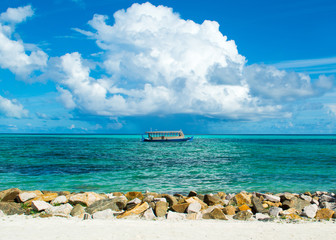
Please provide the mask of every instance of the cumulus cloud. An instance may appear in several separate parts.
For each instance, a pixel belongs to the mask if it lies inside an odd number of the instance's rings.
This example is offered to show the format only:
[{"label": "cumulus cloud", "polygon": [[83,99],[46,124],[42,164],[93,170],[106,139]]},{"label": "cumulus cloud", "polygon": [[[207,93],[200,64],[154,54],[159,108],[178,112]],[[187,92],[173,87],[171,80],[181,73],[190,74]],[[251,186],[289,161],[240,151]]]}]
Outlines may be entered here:
[{"label": "cumulus cloud", "polygon": [[290,116],[290,114],[283,111],[283,103],[290,102],[298,98],[312,97],[324,91],[330,87],[330,80],[321,78],[314,86],[308,75],[281,71],[272,66],[254,65],[247,66],[245,57],[239,54],[235,42],[226,38],[219,30],[219,24],[214,21],[204,21],[201,25],[189,20],[182,19],[171,8],[144,3],[145,4],[134,4],[126,10],[117,11],[114,15],[114,23],[110,26],[108,16],[96,15],[88,22],[94,31],[74,29],[94,40],[103,51],[101,67],[110,75],[100,79],[92,78],[92,69],[77,52],[61,56],[60,65],[63,72],[63,77],[59,82],[59,89],[66,106],[79,109],[93,114],[111,116],[126,116],[133,115],[190,113],[229,118],[245,118],[250,119],[263,117]]},{"label": "cumulus cloud", "polygon": [[20,40],[13,39],[13,34],[15,30],[15,25],[24,21],[34,13],[30,5],[26,6],[17,8],[8,8],[6,12],[0,14],[0,67],[3,68],[8,69],[14,73],[22,77],[26,77],[34,71],[36,70],[40,70],[47,65],[48,57],[46,53],[41,50],[36,46],[32,44],[29,44],[28,47]]},{"label": "cumulus cloud", "polygon": [[28,111],[24,109],[24,108],[16,99],[10,100],[1,96],[0,97],[0,114],[5,116],[8,117],[18,118],[27,117],[28,115]]}]

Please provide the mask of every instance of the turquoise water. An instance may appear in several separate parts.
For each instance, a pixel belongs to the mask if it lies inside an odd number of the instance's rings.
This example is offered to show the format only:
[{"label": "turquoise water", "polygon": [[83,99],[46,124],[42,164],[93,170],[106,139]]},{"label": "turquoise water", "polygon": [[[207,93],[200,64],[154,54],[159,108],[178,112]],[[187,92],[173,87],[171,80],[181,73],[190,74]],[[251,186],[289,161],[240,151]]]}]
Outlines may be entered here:
[{"label": "turquoise water", "polygon": [[222,191],[227,192],[249,191],[276,192],[288,191],[293,192],[299,192],[320,190],[327,191],[336,191],[336,135],[205,135],[195,136],[193,141],[189,142],[156,143],[140,141],[141,135],[0,135],[0,190],[15,187],[28,190],[38,189],[47,190],[91,191],[101,192],[122,191],[150,191],[174,193],[186,193],[193,190],[203,193]]}]

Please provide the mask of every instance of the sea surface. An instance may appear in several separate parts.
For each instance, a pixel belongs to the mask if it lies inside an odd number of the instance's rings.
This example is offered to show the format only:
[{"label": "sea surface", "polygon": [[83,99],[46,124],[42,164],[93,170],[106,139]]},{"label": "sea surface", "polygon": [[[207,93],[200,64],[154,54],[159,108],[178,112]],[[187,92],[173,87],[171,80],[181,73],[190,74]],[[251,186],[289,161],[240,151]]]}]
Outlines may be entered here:
[{"label": "sea surface", "polygon": [[140,142],[141,135],[2,135],[0,137],[0,190],[15,187],[26,190],[65,190],[78,192],[83,191],[107,192],[148,191],[171,193],[188,193],[191,189],[201,193],[208,193],[220,191],[229,192],[250,191],[273,192],[300,192],[321,190],[336,192],[336,135],[195,135],[192,142]]}]

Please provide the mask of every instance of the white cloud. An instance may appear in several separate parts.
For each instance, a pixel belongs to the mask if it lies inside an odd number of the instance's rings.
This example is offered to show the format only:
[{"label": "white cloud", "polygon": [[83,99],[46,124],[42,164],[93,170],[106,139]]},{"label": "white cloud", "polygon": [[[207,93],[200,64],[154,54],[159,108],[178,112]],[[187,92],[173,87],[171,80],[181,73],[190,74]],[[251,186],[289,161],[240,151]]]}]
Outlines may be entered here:
[{"label": "white cloud", "polygon": [[29,5],[28,5],[24,7],[12,8],[8,8],[6,12],[0,14],[0,21],[14,24],[19,23],[24,21],[29,17],[33,16],[34,12],[32,9],[33,8]]},{"label": "white cloud", "polygon": [[14,73],[19,75],[25,78],[35,70],[40,70],[46,67],[48,58],[47,54],[32,44],[26,45],[20,40],[15,40],[12,36],[15,29],[15,24],[22,22],[33,15],[33,11],[30,5],[25,7],[13,8],[8,8],[6,12],[2,13],[0,16],[0,67],[3,68],[8,69]]},{"label": "white cloud", "polygon": [[64,75],[63,80],[59,82],[63,98],[67,98],[71,106],[93,114],[111,116],[125,116],[134,115],[190,113],[229,118],[244,118],[253,119],[262,117],[291,116],[283,111],[283,104],[297,99],[315,96],[330,88],[330,81],[326,79],[320,79],[315,86],[309,76],[301,73],[288,72],[279,70],[272,66],[256,65],[246,66],[245,57],[239,54],[234,41],[230,40],[219,31],[219,23],[212,21],[204,21],[201,25],[189,20],[184,20],[170,8],[162,6],[154,6],[148,2],[143,4],[134,4],[126,10],[117,11],[114,15],[114,24],[109,26],[107,16],[95,14],[89,25],[95,30],[92,32],[76,29],[75,30],[91,38],[95,39],[98,46],[104,51],[101,55],[103,62],[101,66],[111,76],[100,79],[91,78],[91,69],[78,53],[67,54],[61,57],[61,65]]},{"label": "white cloud", "polygon": [[8,117],[18,118],[27,117],[28,115],[28,111],[24,109],[24,108],[16,99],[10,100],[0,96],[0,114],[5,116]]}]

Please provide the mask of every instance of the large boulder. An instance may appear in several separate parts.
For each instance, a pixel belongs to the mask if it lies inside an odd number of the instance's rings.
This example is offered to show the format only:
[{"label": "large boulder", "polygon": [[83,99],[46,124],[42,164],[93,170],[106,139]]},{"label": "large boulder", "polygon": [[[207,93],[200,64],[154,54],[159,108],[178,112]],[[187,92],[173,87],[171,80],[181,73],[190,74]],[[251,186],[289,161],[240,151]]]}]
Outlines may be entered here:
[{"label": "large boulder", "polygon": [[231,205],[227,206],[223,208],[223,213],[227,215],[235,215],[235,214],[237,210],[237,208]]},{"label": "large boulder", "polygon": [[141,200],[145,197],[143,196],[142,192],[127,192],[125,195],[125,196],[129,201],[134,199],[137,198]]},{"label": "large boulder", "polygon": [[264,199],[268,201],[275,202],[280,202],[281,198],[278,196],[273,195],[269,194],[263,194]]},{"label": "large boulder", "polygon": [[269,210],[269,215],[273,217],[279,217],[279,214],[283,211],[282,208],[276,207],[271,207]]},{"label": "large boulder", "polygon": [[305,200],[296,197],[289,200],[287,200],[283,201],[282,205],[284,210],[291,208],[294,208],[298,210],[298,211],[300,215],[304,207],[311,205],[311,203]]},{"label": "large boulder", "polygon": [[315,218],[320,220],[325,219],[323,220],[328,220],[332,218],[334,213],[336,213],[333,210],[325,208],[321,209],[316,212],[316,214]]},{"label": "large boulder", "polygon": [[203,210],[209,207],[208,206],[204,201],[203,201],[197,197],[188,197],[190,198],[186,198],[185,201],[185,202],[190,204],[191,203],[196,202],[200,203],[202,208],[200,209]]},{"label": "large boulder", "polygon": [[250,205],[251,205],[251,197],[253,196],[244,192],[242,192],[237,194],[234,197],[234,199],[237,205],[240,206],[245,204]]},{"label": "large boulder", "polygon": [[92,215],[94,213],[98,211],[102,211],[108,209],[110,209],[114,211],[120,211],[124,209],[126,207],[127,203],[127,199],[123,196],[121,197],[117,197],[110,199],[109,198],[100,200],[93,203],[89,206],[86,208],[86,212]]},{"label": "large boulder", "polygon": [[156,203],[155,208],[155,215],[158,217],[164,217],[166,215],[168,208],[168,203],[163,201],[160,201]]},{"label": "large boulder", "polygon": [[267,209],[264,208],[261,201],[258,197],[254,196],[252,196],[251,200],[252,204],[252,208],[254,213],[264,213],[268,212]]},{"label": "large boulder", "polygon": [[142,202],[139,198],[134,198],[134,199],[128,202],[127,202],[126,206],[126,210],[130,209],[134,207]]},{"label": "large boulder", "polygon": [[69,197],[69,201],[72,205],[79,204],[77,203],[82,204],[88,206],[92,205],[95,202],[106,198],[106,195],[105,197],[96,193],[92,192],[88,192],[84,193],[81,193],[73,195],[72,195]]},{"label": "large boulder", "polygon": [[55,198],[55,199],[51,201],[51,204],[54,205],[64,204],[68,202],[68,200],[66,196],[62,195]]},{"label": "large boulder", "polygon": [[52,207],[53,206],[48,203],[44,201],[36,200],[34,201],[32,201],[32,206],[33,210],[38,211],[38,212],[43,211],[47,209]]},{"label": "large boulder", "polygon": [[25,202],[38,196],[37,195],[37,194],[33,192],[21,192],[18,196],[19,201],[21,202]]},{"label": "large boulder", "polygon": [[142,218],[146,220],[152,220],[156,218],[155,214],[154,213],[152,208],[149,208],[143,213]]},{"label": "large boulder", "polygon": [[8,189],[0,192],[0,202],[14,202],[14,201],[18,196],[21,192],[21,190],[17,188],[10,188],[12,189]]},{"label": "large boulder", "polygon": [[171,207],[172,210],[176,212],[183,213],[187,212],[186,211],[186,210],[191,203],[183,203],[179,204],[176,204]]},{"label": "large boulder", "polygon": [[70,215],[74,217],[84,218],[83,217],[85,212],[85,208],[81,205],[80,204],[76,204],[74,208],[71,210]]},{"label": "large boulder", "polygon": [[190,204],[189,205],[187,209],[187,213],[189,214],[194,213],[199,213],[202,207],[200,203],[198,202],[194,202]]},{"label": "large boulder", "polygon": [[224,220],[228,220],[228,219],[225,215],[222,210],[218,208],[214,208],[209,214],[210,218],[213,219]]},{"label": "large boulder", "polygon": [[116,217],[118,218],[123,218],[136,215],[139,215],[144,212],[149,208],[149,206],[147,202],[143,202],[145,203],[140,204],[129,210],[128,210],[121,214]]},{"label": "large boulder", "polygon": [[46,213],[51,215],[54,216],[68,217],[70,214],[73,208],[73,206],[68,203],[58,206],[54,206],[50,207],[45,210]]},{"label": "large boulder", "polygon": [[25,210],[21,208],[21,205],[17,203],[11,202],[0,202],[0,209],[3,213],[7,215],[24,214],[25,212]]},{"label": "large boulder", "polygon": [[169,207],[173,207],[171,206],[178,204],[177,198],[171,195],[167,194],[162,194],[161,197],[166,198],[167,203],[168,201]]},{"label": "large boulder", "polygon": [[240,220],[248,220],[252,217],[252,213],[249,211],[242,211],[238,212],[235,216],[234,214],[233,219]]},{"label": "large boulder", "polygon": [[316,215],[317,209],[318,211],[318,206],[315,204],[310,205],[305,207],[304,208],[302,212],[302,216],[305,216],[309,218],[314,218]]},{"label": "large boulder", "polygon": [[206,194],[204,197],[204,201],[208,206],[219,205],[223,205],[224,203],[223,201],[219,196],[215,195]]}]

